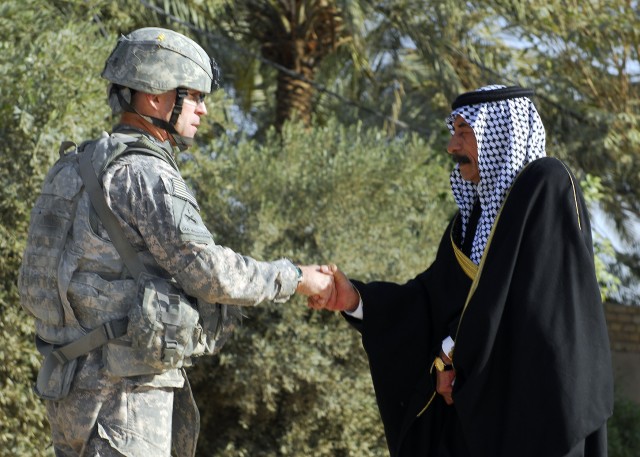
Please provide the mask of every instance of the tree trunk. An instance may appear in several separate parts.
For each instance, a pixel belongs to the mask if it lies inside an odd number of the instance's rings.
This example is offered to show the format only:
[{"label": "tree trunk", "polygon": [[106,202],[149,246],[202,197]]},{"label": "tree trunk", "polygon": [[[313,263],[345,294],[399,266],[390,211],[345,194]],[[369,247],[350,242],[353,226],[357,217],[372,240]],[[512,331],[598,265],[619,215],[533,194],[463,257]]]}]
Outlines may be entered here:
[{"label": "tree trunk", "polygon": [[305,80],[300,79],[281,71],[278,74],[276,97],[276,113],[275,126],[279,132],[284,124],[287,120],[295,119],[299,120],[308,126],[311,122],[313,92],[314,88],[310,81],[313,81],[315,69],[306,61],[314,59],[306,59],[302,57],[296,56],[288,67],[293,71],[303,76]]}]

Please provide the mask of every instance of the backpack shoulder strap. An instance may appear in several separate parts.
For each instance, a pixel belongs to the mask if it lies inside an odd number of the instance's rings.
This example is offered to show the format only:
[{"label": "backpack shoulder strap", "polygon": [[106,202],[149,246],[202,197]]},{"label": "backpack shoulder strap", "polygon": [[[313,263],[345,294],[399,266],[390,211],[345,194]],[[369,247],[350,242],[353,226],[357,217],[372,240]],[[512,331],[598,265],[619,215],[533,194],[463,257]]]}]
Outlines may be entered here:
[{"label": "backpack shoulder strap", "polygon": [[178,170],[177,164],[171,153],[144,135],[136,133],[113,133],[109,141],[117,145],[113,151],[106,157],[102,159],[98,158],[96,159],[104,161],[100,166],[96,166],[97,176],[101,176],[104,172],[113,162],[119,158],[129,154],[141,154],[155,157],[167,163],[176,170]]},{"label": "backpack shoulder strap", "polygon": [[137,253],[130,243],[127,239],[114,214],[108,206],[103,193],[102,188],[97,178],[92,162],[92,155],[90,150],[80,153],[79,168],[80,175],[85,185],[93,206],[108,233],[110,238],[117,250],[130,273],[137,280],[142,273],[146,273],[148,271],[138,257]]}]

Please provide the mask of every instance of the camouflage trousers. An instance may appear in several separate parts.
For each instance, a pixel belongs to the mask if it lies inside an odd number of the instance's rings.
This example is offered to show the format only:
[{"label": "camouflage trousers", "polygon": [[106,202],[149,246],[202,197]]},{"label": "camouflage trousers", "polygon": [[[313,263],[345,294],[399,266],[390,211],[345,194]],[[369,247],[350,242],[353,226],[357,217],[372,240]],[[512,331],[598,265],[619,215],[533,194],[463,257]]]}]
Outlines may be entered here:
[{"label": "camouflage trousers", "polygon": [[164,388],[137,385],[124,377],[117,382],[99,390],[71,389],[67,397],[59,401],[46,401],[46,405],[56,457],[91,457],[95,456],[108,457],[169,457],[173,446],[177,456],[192,457],[195,453],[195,447],[199,425],[199,419],[188,383],[181,389],[168,387]]}]

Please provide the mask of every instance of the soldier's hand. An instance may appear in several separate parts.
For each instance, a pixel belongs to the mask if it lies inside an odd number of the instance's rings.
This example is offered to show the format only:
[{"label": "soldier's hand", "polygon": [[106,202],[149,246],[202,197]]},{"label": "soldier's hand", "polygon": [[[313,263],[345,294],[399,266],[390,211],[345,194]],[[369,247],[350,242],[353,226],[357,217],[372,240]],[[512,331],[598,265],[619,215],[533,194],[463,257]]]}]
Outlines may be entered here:
[{"label": "soldier's hand", "polygon": [[309,298],[313,297],[313,301],[317,307],[324,307],[329,303],[335,302],[335,295],[336,293],[333,272],[326,272],[326,267],[324,270],[318,265],[299,266],[302,271],[302,279],[298,285],[296,292],[300,294],[308,296]]},{"label": "soldier's hand", "polygon": [[334,311],[353,311],[357,308],[360,301],[360,297],[357,291],[348,278],[335,264],[329,265],[324,265],[320,267],[321,272],[333,275],[335,284],[335,295],[329,301],[322,303],[313,297],[309,297],[308,306],[315,309],[326,309]]}]

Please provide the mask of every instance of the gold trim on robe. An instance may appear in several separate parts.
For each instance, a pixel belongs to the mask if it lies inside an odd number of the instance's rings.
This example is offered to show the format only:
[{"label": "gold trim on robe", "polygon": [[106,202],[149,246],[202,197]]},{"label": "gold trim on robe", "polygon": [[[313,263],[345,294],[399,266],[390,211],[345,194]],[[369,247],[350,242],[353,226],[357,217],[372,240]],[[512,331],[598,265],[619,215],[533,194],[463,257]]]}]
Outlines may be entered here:
[{"label": "gold trim on robe", "polygon": [[453,238],[453,228],[456,224],[454,223],[450,232],[450,236],[451,242],[455,256],[460,266],[466,275],[473,281],[476,276],[478,271],[478,267],[470,258],[465,255],[455,242]]}]

